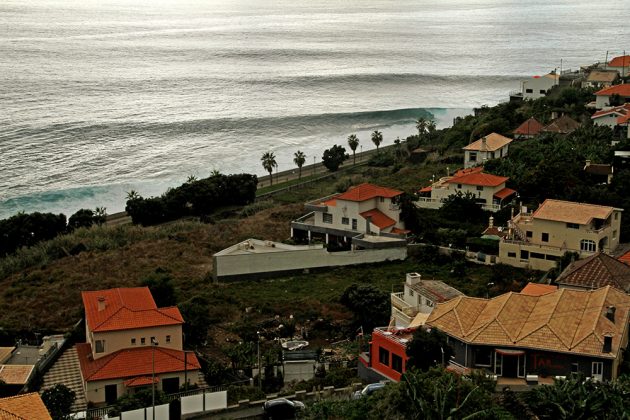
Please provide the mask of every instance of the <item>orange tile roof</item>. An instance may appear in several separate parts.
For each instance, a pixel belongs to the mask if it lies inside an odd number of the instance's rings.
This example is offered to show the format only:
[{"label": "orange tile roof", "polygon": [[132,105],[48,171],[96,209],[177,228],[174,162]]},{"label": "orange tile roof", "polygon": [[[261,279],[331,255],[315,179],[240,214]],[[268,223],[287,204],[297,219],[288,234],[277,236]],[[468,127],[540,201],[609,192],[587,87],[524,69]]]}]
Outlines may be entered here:
[{"label": "orange tile roof", "polygon": [[[152,364],[153,350],[151,346],[123,349],[95,360],[92,358],[91,347],[90,343],[81,343],[76,346],[83,378],[86,381],[91,381],[126,378],[131,378],[141,376],[152,376]],[[162,347],[155,347],[155,373],[158,374],[184,371],[184,351],[175,350]],[[193,352],[187,352],[187,371],[200,369],[199,361]]]},{"label": "orange tile roof", "polygon": [[512,189],[508,188],[504,188],[493,195],[493,196],[502,200],[516,193],[516,191]]},{"label": "orange tile roof", "polygon": [[573,119],[566,115],[564,115],[554,120],[542,129],[542,131],[547,132],[557,133],[564,134],[568,134],[576,130],[581,124]]},{"label": "orange tile roof", "polygon": [[513,132],[513,134],[532,135],[537,135],[542,129],[544,126],[533,117],[531,117],[525,121],[517,128]]},{"label": "orange tile roof", "polygon": [[626,264],[630,265],[630,251],[627,252],[619,257],[618,260]]},{"label": "orange tile roof", "polygon": [[[512,142],[512,139],[506,137],[496,133],[492,133],[470,144],[463,148],[463,150],[480,151],[494,151],[499,149]],[[485,140],[485,147],[484,144],[484,138]]]},{"label": "orange tile roof", "polygon": [[136,377],[129,380],[124,381],[123,384],[127,387],[134,387],[150,385],[153,383],[157,383],[159,382],[159,378],[157,377],[153,378],[150,376],[142,376],[140,377]]},{"label": "orange tile roof", "polygon": [[529,282],[520,292],[522,294],[532,296],[541,296],[558,290],[557,286]]},{"label": "orange tile roof", "polygon": [[612,59],[608,64],[609,66],[616,67],[626,67],[630,66],[630,55],[626,55],[624,56],[619,56]]},{"label": "orange tile roof", "polygon": [[607,219],[612,213],[616,209],[612,207],[590,204],[565,201],[560,200],[546,199],[532,215],[533,218],[586,225],[590,223],[593,219]]},{"label": "orange tile roof", "polygon": [[[110,331],[168,325],[176,325],[184,322],[178,307],[157,308],[148,287],[138,287],[136,288],[120,288],[96,291],[82,291],[82,297],[86,314],[87,324],[92,331]],[[99,302],[101,298],[105,308],[99,311]]]},{"label": "orange tile roof", "polygon": [[34,365],[14,365],[0,365],[0,380],[7,384],[14,385],[25,385],[28,381],[35,367]]},{"label": "orange tile roof", "polygon": [[360,213],[361,216],[366,219],[369,217],[371,218],[371,223],[382,229],[395,225],[396,221],[392,219],[377,209],[374,209]]},{"label": "orange tile roof", "polygon": [[[540,296],[534,296],[510,292],[491,299],[459,297],[436,306],[427,320],[426,325],[438,328],[449,335],[469,344],[536,349],[548,351],[578,354],[607,358],[616,358],[621,349],[623,338],[628,327],[630,300],[630,296],[614,288],[609,286],[593,291],[562,289]],[[603,353],[604,336],[612,336],[612,349],[610,353]],[[607,307],[616,307],[615,323],[606,317]]]},{"label": "orange tile roof", "polygon": [[479,166],[477,166],[469,168],[460,169],[455,172],[453,176],[456,177],[474,173],[478,173],[483,172],[484,167],[481,165]]},{"label": "orange tile roof", "polygon": [[50,420],[52,419],[39,394],[35,392],[32,393],[24,394],[6,398],[0,398],[0,420]]},{"label": "orange tile roof", "polygon": [[453,184],[461,184],[481,186],[491,186],[493,187],[498,186],[508,181],[509,178],[480,172],[454,177],[446,181],[447,182]]},{"label": "orange tile roof", "polygon": [[624,105],[611,108],[598,111],[594,113],[591,117],[591,119],[595,119],[612,113],[621,116],[628,114],[630,111],[630,104],[624,104]]},{"label": "orange tile roof", "polygon": [[428,187],[424,187],[419,190],[420,193],[431,192],[432,190],[432,186],[426,186]]},{"label": "orange tile roof", "polygon": [[599,252],[585,259],[574,261],[564,270],[556,280],[556,283],[563,285],[594,289],[609,285],[626,292],[630,292],[630,267],[622,262],[606,254]]},{"label": "orange tile roof", "polygon": [[603,89],[595,93],[595,95],[602,96],[609,96],[615,94],[619,95],[623,97],[630,97],[630,84],[621,84],[615,85]]},{"label": "orange tile roof", "polygon": [[15,347],[0,347],[0,364],[4,363],[4,362],[10,358]]},{"label": "orange tile roof", "polygon": [[405,235],[412,232],[411,231],[411,230],[396,228],[398,227],[393,227],[390,233],[395,234]]},{"label": "orange tile roof", "polygon": [[339,200],[353,201],[360,202],[372,199],[377,197],[392,198],[402,194],[402,191],[387,188],[367,183],[364,183],[357,186],[349,188],[347,191],[337,196],[336,199]]}]

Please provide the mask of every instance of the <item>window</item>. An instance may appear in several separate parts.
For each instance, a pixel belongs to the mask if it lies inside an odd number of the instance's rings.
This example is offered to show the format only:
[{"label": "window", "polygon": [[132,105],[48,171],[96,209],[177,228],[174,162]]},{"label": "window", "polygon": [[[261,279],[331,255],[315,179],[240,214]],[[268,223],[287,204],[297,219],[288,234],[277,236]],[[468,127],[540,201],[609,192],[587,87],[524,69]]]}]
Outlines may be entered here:
[{"label": "window", "polygon": [[490,151],[489,156],[490,159],[494,159],[495,157],[495,152],[491,152]]},{"label": "window", "polygon": [[384,365],[389,366],[389,351],[381,347],[379,347],[379,362]]},{"label": "window", "polygon": [[614,219],[617,220],[618,220],[619,213],[617,212],[615,212],[614,215]]},{"label": "window", "polygon": [[384,203],[385,199],[384,197],[379,197],[379,201],[382,203]]},{"label": "window", "polygon": [[483,186],[478,186],[475,188],[479,191],[483,191],[484,187],[483,189]]},{"label": "window", "polygon": [[492,350],[485,348],[475,348],[474,354],[475,366],[486,367],[490,367],[492,363]]},{"label": "window", "polygon": [[596,250],[596,245],[594,241],[592,240],[585,240],[585,239],[580,241],[580,250],[582,251],[591,252],[595,252]]},{"label": "window", "polygon": [[155,337],[151,337],[150,340],[150,344],[157,343],[157,341]]},{"label": "window", "polygon": [[616,239],[617,235],[617,231],[615,230],[613,230],[612,235],[612,239]]},{"label": "window", "polygon": [[546,260],[551,261],[557,261],[561,258],[558,256],[547,254],[546,256]]},{"label": "window", "polygon": [[400,373],[402,373],[402,358],[399,356],[395,354],[392,354],[392,369]]},{"label": "window", "polygon": [[342,217],[342,219],[341,223],[344,225],[349,225],[349,218],[347,217]]},{"label": "window", "polygon": [[514,252],[508,252],[508,258],[516,258],[516,253]]},{"label": "window", "polygon": [[333,215],[329,213],[323,213],[323,223],[333,224]]},{"label": "window", "polygon": [[549,233],[544,233],[544,231],[541,235],[541,238],[542,242],[549,242]]},{"label": "window", "polygon": [[521,250],[520,255],[520,259],[523,260],[528,260],[529,258],[529,251]]},{"label": "window", "polygon": [[533,233],[531,232],[533,231],[526,231],[526,238],[532,238]]},{"label": "window", "polygon": [[472,152],[470,153],[469,154],[469,161],[474,162],[477,160],[477,154],[476,152]]},{"label": "window", "polygon": [[572,374],[576,374],[579,373],[579,364],[577,363],[572,363],[571,366],[571,372]]},{"label": "window", "polygon": [[541,95],[545,95],[546,94],[546,90],[541,90],[543,89],[539,90],[539,92]]},{"label": "window", "polygon": [[530,255],[531,258],[540,259],[545,259],[545,254],[538,253],[534,252],[531,252]]},{"label": "window", "polygon": [[131,345],[136,345],[136,338],[131,338]]},{"label": "window", "polygon": [[526,89],[525,92],[528,93],[533,93],[533,89]]},{"label": "window", "polygon": [[352,230],[357,230],[357,219],[354,219],[353,217],[352,222]]},{"label": "window", "polygon": [[434,303],[430,300],[425,298],[425,304],[429,307],[433,307],[434,305]]},{"label": "window", "polygon": [[170,335],[166,335],[166,340],[165,338],[166,343],[170,343],[171,341],[171,337]]},{"label": "window", "polygon": [[141,339],[141,345],[145,345],[146,341],[146,340],[143,336]]},{"label": "window", "polygon": [[462,187],[462,184],[458,184],[457,187],[459,189],[463,188]]},{"label": "window", "polygon": [[566,223],[566,227],[569,229],[579,229],[579,224],[573,223]]},{"label": "window", "polygon": [[413,297],[414,295],[414,291],[411,289],[409,289],[409,296]]},{"label": "window", "polygon": [[104,340],[96,340],[95,343],[95,352],[98,353],[102,353],[105,351],[104,348],[105,344]]}]

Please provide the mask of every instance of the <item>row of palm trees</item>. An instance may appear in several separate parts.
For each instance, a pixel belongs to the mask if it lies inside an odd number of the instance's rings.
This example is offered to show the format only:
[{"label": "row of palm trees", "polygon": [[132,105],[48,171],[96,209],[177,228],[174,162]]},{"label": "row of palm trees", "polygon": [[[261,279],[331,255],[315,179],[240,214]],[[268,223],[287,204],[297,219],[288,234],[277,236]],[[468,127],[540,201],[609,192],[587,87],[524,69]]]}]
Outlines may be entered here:
[{"label": "row of palm trees", "polygon": [[[270,185],[273,185],[273,170],[278,167],[278,165],[274,152],[265,152],[261,158],[262,165],[266,172],[268,172],[270,176]],[[348,145],[353,153],[353,164],[356,164],[356,150],[359,145],[359,140],[356,134],[350,134],[347,139]],[[300,180],[301,177],[301,170],[306,161],[306,155],[301,151],[299,150],[294,153],[294,157],[293,161],[297,166],[299,171],[298,176]],[[383,140],[383,136],[381,132],[376,129],[371,135],[371,139],[379,152],[379,147]]]}]

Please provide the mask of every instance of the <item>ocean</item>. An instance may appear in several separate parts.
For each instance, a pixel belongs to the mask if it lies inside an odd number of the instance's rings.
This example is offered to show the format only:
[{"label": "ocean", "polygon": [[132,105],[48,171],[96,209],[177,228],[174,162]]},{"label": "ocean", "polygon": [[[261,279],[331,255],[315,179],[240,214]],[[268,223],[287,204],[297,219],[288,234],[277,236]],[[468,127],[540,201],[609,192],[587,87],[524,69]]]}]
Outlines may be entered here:
[{"label": "ocean", "polygon": [[299,149],[307,154],[307,162],[320,161],[323,150],[335,144],[345,144],[348,134],[357,133],[364,151],[373,148],[369,135],[375,128],[384,132],[384,145],[414,133],[416,118],[429,110],[441,128],[450,125],[455,116],[469,114],[472,108],[507,100],[509,90],[518,89],[520,80],[556,69],[576,68],[629,50],[630,28],[625,11],[630,10],[630,1],[612,1],[596,7],[591,1],[427,0],[280,0],[276,1],[184,0],[2,0],[0,8],[0,219],[22,211],[54,211],[69,215],[80,208],[106,207],[109,214],[123,210],[126,192],[134,188],[145,196],[156,195],[192,176],[205,177],[213,170],[229,173],[247,172],[265,175],[259,157],[268,150],[276,154],[280,170],[293,168],[293,153]]}]

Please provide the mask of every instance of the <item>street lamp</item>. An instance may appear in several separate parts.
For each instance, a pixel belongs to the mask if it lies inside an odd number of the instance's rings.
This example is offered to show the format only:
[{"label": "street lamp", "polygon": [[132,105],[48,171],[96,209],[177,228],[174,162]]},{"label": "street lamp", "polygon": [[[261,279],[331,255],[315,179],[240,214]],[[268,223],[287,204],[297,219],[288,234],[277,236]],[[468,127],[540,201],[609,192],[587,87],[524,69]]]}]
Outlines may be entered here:
[{"label": "street lamp", "polygon": [[493,282],[489,282],[488,284],[487,282],[486,298],[487,299],[489,299],[489,288],[495,285],[495,283]]},{"label": "street lamp", "polygon": [[151,337],[152,357],[152,416],[153,420],[155,420],[155,347],[159,345],[155,337]]}]

